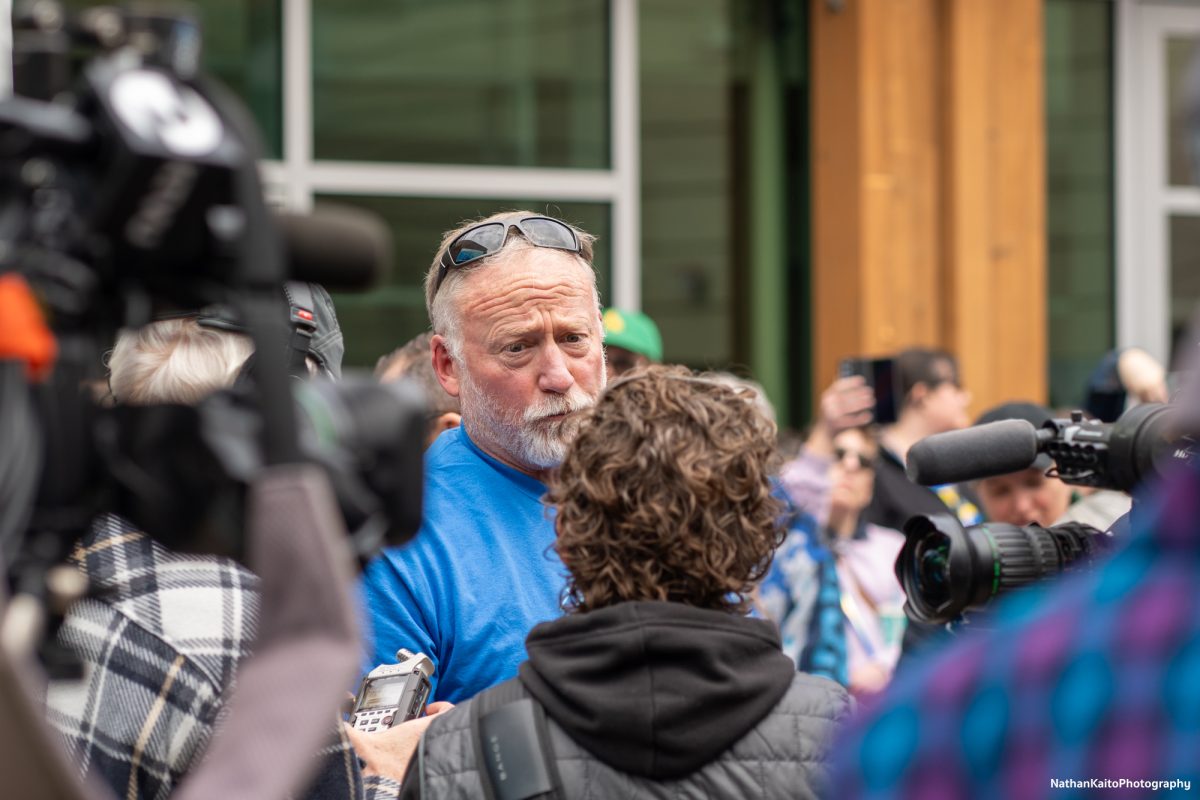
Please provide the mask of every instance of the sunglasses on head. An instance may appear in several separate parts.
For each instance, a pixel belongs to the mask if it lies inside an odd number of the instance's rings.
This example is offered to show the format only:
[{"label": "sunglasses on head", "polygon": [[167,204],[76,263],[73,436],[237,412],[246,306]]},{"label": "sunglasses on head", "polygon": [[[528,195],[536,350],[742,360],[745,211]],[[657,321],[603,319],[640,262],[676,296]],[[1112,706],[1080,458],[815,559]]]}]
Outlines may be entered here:
[{"label": "sunglasses on head", "polygon": [[532,245],[577,253],[581,253],[581,244],[574,230],[564,222],[547,216],[511,215],[473,226],[452,240],[444,249],[439,258],[439,270],[434,289],[435,296],[450,269],[463,266],[498,252],[503,248],[510,230],[515,227]]}]

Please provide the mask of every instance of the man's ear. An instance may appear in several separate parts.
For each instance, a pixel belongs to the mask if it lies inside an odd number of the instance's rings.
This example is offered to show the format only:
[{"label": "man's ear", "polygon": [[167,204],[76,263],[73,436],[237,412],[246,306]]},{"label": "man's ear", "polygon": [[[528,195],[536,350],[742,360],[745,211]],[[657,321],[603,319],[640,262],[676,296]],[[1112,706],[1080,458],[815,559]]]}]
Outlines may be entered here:
[{"label": "man's ear", "polygon": [[436,333],[431,340],[431,358],[434,371],[441,385],[450,396],[459,397],[460,393],[460,387],[459,366],[449,351],[445,337]]},{"label": "man's ear", "polygon": [[455,412],[445,412],[431,421],[427,435],[426,447],[431,446],[441,433],[460,426],[461,422],[461,415]]}]

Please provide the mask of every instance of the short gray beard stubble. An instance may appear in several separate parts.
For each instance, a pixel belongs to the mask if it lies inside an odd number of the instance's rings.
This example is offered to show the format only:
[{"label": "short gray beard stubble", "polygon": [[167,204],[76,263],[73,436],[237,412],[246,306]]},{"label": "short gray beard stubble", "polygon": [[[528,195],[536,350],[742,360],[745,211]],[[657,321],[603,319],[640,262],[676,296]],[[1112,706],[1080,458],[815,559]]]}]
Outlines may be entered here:
[{"label": "short gray beard stubble", "polygon": [[[461,369],[460,394],[463,422],[472,438],[480,442],[480,431],[487,430],[487,440],[492,442],[517,463],[541,470],[551,469],[561,464],[581,425],[581,412],[592,407],[598,399],[591,397],[576,383],[566,394],[546,396],[520,413],[498,412],[498,404],[474,383],[468,370]],[[564,419],[551,422],[544,421],[545,417],[566,414]],[[602,366],[601,381],[603,386],[605,372]]]}]

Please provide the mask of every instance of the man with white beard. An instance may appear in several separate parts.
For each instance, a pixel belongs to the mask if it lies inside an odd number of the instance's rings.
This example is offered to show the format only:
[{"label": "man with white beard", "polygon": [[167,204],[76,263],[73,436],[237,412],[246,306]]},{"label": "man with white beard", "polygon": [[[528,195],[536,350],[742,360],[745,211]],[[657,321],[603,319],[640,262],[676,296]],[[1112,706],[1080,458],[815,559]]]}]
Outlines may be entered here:
[{"label": "man with white beard", "polygon": [[373,639],[366,668],[394,661],[398,647],[429,655],[436,666],[432,699],[457,702],[511,677],[525,658],[524,638],[536,624],[559,616],[565,570],[551,549],[555,530],[542,499],[546,474],[560,464],[579,425],[580,412],[593,406],[605,382],[602,321],[592,258],[593,237],[555,218],[515,211],[468,223],[446,235],[425,279],[426,303],[432,324],[431,357],[440,383],[462,406],[462,427],[443,433],[427,452],[423,527],[410,545],[386,551],[364,571],[363,593]]}]

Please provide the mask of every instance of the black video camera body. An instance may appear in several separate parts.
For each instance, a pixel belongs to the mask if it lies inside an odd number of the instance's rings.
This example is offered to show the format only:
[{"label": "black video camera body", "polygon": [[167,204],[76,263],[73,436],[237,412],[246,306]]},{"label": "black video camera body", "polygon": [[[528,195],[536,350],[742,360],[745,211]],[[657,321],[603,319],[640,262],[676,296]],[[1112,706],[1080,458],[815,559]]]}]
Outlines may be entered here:
[{"label": "black video camera body", "polygon": [[[1197,458],[1197,443],[1189,437],[1175,435],[1170,404],[1143,404],[1130,409],[1112,424],[1084,419],[1080,411],[1066,419],[1050,419],[1040,429],[1021,419],[1005,420],[929,437],[909,449],[908,477],[924,486],[967,481],[1028,469],[1043,451],[1055,461],[1049,475],[1072,485],[1131,492],[1147,479],[1179,463],[1191,463]],[[907,539],[894,568],[908,599],[904,610],[911,619],[928,623],[947,623],[961,618],[968,609],[983,607],[998,593],[1073,569],[1089,567],[1113,542],[1112,534],[1074,522],[1047,527],[987,523],[965,528],[949,515],[923,515],[910,518],[903,527]]]}]

